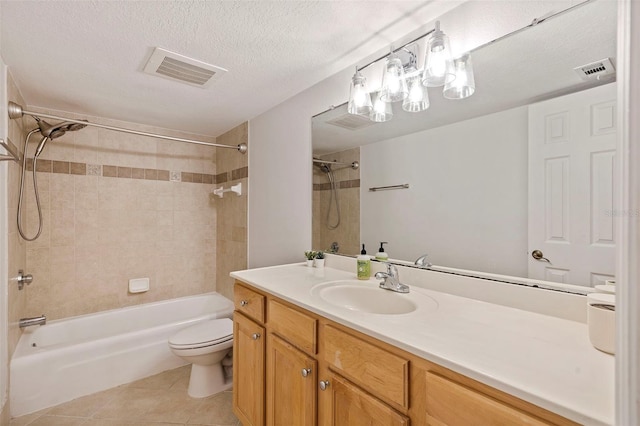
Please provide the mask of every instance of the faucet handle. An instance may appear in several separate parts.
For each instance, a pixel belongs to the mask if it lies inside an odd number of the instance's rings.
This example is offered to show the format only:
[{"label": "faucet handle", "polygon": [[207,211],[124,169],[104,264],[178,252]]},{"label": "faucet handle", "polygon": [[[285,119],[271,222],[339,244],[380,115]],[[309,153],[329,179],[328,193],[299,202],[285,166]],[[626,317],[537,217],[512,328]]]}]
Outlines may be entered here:
[{"label": "faucet handle", "polygon": [[432,265],[427,259],[428,254],[424,254],[418,258],[414,263],[417,266],[421,268],[427,268],[432,266]]},{"label": "faucet handle", "polygon": [[387,274],[392,277],[398,277],[399,275],[399,273],[396,266],[388,262],[385,262],[387,271]]}]

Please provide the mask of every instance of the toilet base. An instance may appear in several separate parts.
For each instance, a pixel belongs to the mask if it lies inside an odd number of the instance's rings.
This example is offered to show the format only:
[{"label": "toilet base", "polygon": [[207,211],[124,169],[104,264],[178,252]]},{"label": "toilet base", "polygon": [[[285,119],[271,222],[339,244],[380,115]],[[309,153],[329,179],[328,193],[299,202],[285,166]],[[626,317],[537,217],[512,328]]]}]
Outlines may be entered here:
[{"label": "toilet base", "polygon": [[232,381],[225,382],[224,372],[221,363],[217,363],[212,365],[202,365],[192,364],[189,384],[188,389],[188,395],[194,398],[204,398],[229,389],[232,387]]}]

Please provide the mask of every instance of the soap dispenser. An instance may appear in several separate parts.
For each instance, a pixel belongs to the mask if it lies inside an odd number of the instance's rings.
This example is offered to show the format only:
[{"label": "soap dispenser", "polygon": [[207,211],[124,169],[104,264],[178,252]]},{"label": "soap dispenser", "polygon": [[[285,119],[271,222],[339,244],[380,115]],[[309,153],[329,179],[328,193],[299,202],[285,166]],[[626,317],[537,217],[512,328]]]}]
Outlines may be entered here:
[{"label": "soap dispenser", "polygon": [[375,260],[383,261],[387,261],[389,257],[387,253],[385,251],[383,245],[389,243],[387,242],[380,242],[380,247],[375,257],[377,259]]},{"label": "soap dispenser", "polygon": [[371,262],[370,257],[366,253],[365,246],[366,245],[362,244],[362,249],[360,254],[357,258],[357,278],[360,280],[369,280],[370,278],[371,266]]}]

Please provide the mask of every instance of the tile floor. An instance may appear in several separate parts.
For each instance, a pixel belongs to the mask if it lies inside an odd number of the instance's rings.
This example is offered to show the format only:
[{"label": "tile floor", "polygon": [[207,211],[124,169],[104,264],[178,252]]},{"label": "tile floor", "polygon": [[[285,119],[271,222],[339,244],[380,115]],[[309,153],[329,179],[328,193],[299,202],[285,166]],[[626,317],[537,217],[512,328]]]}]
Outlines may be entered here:
[{"label": "tile floor", "polygon": [[79,398],[75,400],[31,414],[12,419],[9,426],[140,426],[179,425],[236,426],[241,424],[232,412],[232,392],[228,391],[206,398],[198,399],[190,398],[187,394],[190,366],[182,367],[98,393]]}]

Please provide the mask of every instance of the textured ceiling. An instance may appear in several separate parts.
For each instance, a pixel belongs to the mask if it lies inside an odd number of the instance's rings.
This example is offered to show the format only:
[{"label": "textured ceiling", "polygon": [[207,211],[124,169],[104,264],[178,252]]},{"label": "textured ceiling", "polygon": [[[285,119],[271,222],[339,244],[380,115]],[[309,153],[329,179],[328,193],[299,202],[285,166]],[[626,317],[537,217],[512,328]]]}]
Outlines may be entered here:
[{"label": "textured ceiling", "polygon": [[[213,136],[217,136],[242,122],[258,115],[297,93],[369,55],[431,20],[445,9],[454,7],[458,2],[407,1],[56,1],[0,1],[0,51],[28,106],[35,106],[123,120]],[[157,46],[229,70],[207,90],[145,74],[142,70],[152,50]]]}]

